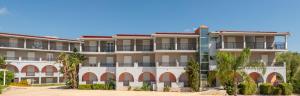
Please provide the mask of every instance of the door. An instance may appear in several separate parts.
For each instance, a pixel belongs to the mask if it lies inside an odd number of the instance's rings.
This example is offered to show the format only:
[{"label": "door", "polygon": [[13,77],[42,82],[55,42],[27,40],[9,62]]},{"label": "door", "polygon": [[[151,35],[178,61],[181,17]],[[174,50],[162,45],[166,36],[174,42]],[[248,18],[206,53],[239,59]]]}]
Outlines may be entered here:
[{"label": "door", "polygon": [[236,45],[235,37],[227,37],[227,43],[226,41],[227,45],[226,43],[227,47],[227,48],[234,49],[232,48],[236,48],[236,47],[235,43]]},{"label": "door", "polygon": [[170,39],[168,38],[162,38],[162,44],[161,45],[162,49],[167,50],[169,50],[171,48],[170,45]]},{"label": "door", "polygon": [[188,39],[184,38],[186,39],[180,39],[180,49],[183,50],[188,50],[188,47],[191,46],[193,46],[188,44]]},{"label": "door", "polygon": [[143,51],[150,51],[150,40],[143,40]]},{"label": "door", "polygon": [[17,47],[18,43],[18,40],[15,38],[9,38],[9,47]]},{"label": "door", "polygon": [[88,60],[90,66],[97,66],[97,60],[96,59],[98,58],[94,57],[90,57],[88,58],[89,62]]},{"label": "door", "polygon": [[131,67],[133,65],[132,62],[132,57],[130,56],[124,56],[124,66],[129,67]]},{"label": "door", "polygon": [[145,67],[149,67],[150,65],[150,56],[143,56],[143,66]]},{"label": "door", "polygon": [[130,48],[131,42],[131,40],[123,40],[123,51],[130,51],[131,49],[130,50],[131,46]]},{"label": "door", "polygon": [[266,65],[268,65],[268,55],[262,55],[261,58],[262,62]]},{"label": "door", "polygon": [[170,65],[169,62],[169,56],[168,55],[164,55],[163,57],[162,55],[162,66],[169,66]]},{"label": "door", "polygon": [[256,37],[255,42],[256,40],[256,45],[255,43],[256,49],[264,49],[264,38],[260,37]]},{"label": "door", "polygon": [[33,52],[28,52],[27,57],[28,55],[28,60],[36,60],[35,57],[35,53]]},{"label": "door", "polygon": [[109,67],[113,67],[114,63],[114,61],[113,57],[106,57],[106,66]]},{"label": "door", "polygon": [[53,53],[47,53],[47,57],[48,61],[54,61],[54,58]]},{"label": "door", "polygon": [[97,41],[89,41],[89,50],[93,52],[97,52],[98,47],[97,46]]},{"label": "door", "polygon": [[186,55],[182,55],[184,56],[180,56],[180,66],[186,66],[187,64],[187,59],[188,59]]},{"label": "door", "polygon": [[7,55],[6,53],[7,59],[11,60],[15,60],[16,59],[15,56],[15,51],[7,51]]}]

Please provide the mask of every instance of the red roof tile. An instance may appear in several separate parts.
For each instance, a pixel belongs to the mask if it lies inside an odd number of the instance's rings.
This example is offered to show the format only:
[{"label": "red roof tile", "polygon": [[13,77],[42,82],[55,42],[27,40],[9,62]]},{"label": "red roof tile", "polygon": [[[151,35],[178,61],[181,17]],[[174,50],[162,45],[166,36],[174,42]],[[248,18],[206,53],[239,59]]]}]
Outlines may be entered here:
[{"label": "red roof tile", "polygon": [[112,38],[112,36],[81,36],[81,38]]},{"label": "red roof tile", "polygon": [[0,36],[3,35],[1,36],[5,35],[18,36],[23,37],[27,38],[25,37],[30,38],[36,38],[43,39],[56,40],[61,40],[72,41],[76,41],[78,40],[67,39],[59,38],[51,37],[43,36],[39,36],[25,35],[21,34],[7,33],[0,33]]},{"label": "red roof tile", "polygon": [[151,37],[151,35],[141,34],[116,34],[116,36],[136,36],[147,37]]}]

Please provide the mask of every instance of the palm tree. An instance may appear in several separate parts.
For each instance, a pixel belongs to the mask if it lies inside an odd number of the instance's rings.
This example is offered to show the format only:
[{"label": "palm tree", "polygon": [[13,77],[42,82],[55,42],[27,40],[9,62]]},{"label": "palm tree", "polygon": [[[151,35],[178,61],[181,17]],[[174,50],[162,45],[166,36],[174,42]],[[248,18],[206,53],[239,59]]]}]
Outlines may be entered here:
[{"label": "palm tree", "polygon": [[6,69],[6,65],[5,58],[1,56],[0,57],[0,68],[2,69]]},{"label": "palm tree", "polygon": [[[233,88],[234,94],[235,95],[237,95],[237,86],[239,82],[238,80],[239,76],[240,73],[242,77],[243,77],[247,76],[246,75],[245,71],[244,73],[245,68],[249,67],[253,67],[265,69],[264,64],[260,63],[249,63],[249,59],[251,55],[250,49],[249,48],[245,48],[240,54],[239,56],[235,56],[232,54],[228,52],[218,52],[216,56],[217,56],[217,61],[218,65],[216,71],[216,75],[219,79],[220,80],[222,85],[224,85],[227,83],[231,83],[233,82],[229,82],[233,80],[234,90]],[[264,74],[264,69],[263,72]]]},{"label": "palm tree", "polygon": [[199,91],[200,83],[201,82],[200,79],[200,66],[198,62],[193,59],[190,59],[185,69],[186,72],[188,76],[188,82],[190,86],[193,90],[193,91],[197,91],[195,92]]},{"label": "palm tree", "polygon": [[63,74],[64,79],[67,80],[66,85],[70,88],[77,88],[78,86],[78,78],[79,66],[86,58],[85,59],[84,55],[78,53],[76,49],[75,50],[74,48],[73,53],[70,54],[62,53],[58,56],[57,61],[58,63],[62,64],[61,71]]}]

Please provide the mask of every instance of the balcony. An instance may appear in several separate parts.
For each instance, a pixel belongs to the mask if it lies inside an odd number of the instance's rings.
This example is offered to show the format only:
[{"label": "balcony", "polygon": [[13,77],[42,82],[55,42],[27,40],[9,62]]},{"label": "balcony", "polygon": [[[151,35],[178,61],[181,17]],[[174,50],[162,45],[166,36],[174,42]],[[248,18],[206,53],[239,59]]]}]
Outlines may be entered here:
[{"label": "balcony", "polygon": [[68,46],[54,46],[49,49],[53,50],[59,50],[68,51]]},{"label": "balcony", "polygon": [[190,43],[178,43],[177,47],[178,49],[176,50],[196,50],[196,44]]},{"label": "balcony", "polygon": [[81,67],[97,67],[99,65],[96,63],[85,63],[81,65],[83,66]]},{"label": "balcony", "polygon": [[179,66],[183,67],[187,66],[188,62],[179,62]]},{"label": "balcony", "polygon": [[48,46],[45,42],[44,44],[29,44],[28,43],[27,48],[34,49],[41,49],[48,50]]},{"label": "balcony", "polygon": [[103,45],[105,46],[101,46],[101,52],[114,52],[115,50],[115,49],[114,45]]},{"label": "balcony", "polygon": [[5,57],[5,60],[19,60],[19,58],[17,57]]},{"label": "balcony", "polygon": [[155,63],[150,63],[140,62],[139,64],[138,62],[138,67],[155,67]]},{"label": "balcony", "polygon": [[115,64],[116,63],[102,63],[101,62],[100,67],[116,67]]},{"label": "balcony", "polygon": [[82,46],[82,51],[85,52],[98,52],[98,46]]},{"label": "balcony", "polygon": [[136,45],[136,50],[139,51],[152,51],[153,50],[153,46],[149,45]]},{"label": "balcony", "polygon": [[243,42],[224,42],[224,49],[243,49]]},{"label": "balcony", "polygon": [[131,45],[117,45],[117,50],[120,51],[133,51],[133,46]]},{"label": "balcony", "polygon": [[159,65],[161,67],[176,67],[177,65],[177,63],[175,62],[160,62]]},{"label": "balcony", "polygon": [[246,42],[246,47],[252,49],[264,49],[264,42]]},{"label": "balcony", "polygon": [[35,76],[35,72],[26,72],[26,76]]},{"label": "balcony", "polygon": [[119,63],[119,67],[134,67],[134,63]]},{"label": "balcony", "polygon": [[175,44],[173,43],[157,43],[156,47],[158,47],[155,49],[160,50],[175,50]]},{"label": "balcony", "polygon": [[286,45],[285,42],[267,42],[267,49],[286,49],[285,46]]},{"label": "balcony", "polygon": [[0,41],[0,47],[6,47],[19,48],[24,48],[24,44],[22,43],[18,43],[6,42]]},{"label": "balcony", "polygon": [[22,60],[31,61],[40,61],[42,59],[35,57],[22,57]]}]

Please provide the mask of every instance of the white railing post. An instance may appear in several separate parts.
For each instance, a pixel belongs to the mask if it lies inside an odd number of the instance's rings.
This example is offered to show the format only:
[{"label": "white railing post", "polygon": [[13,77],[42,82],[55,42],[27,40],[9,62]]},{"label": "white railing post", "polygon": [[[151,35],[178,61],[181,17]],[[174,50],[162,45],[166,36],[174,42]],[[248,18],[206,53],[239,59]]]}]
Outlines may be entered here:
[{"label": "white railing post", "polygon": [[224,49],[224,35],[221,35],[221,39],[222,43],[221,48]]}]

